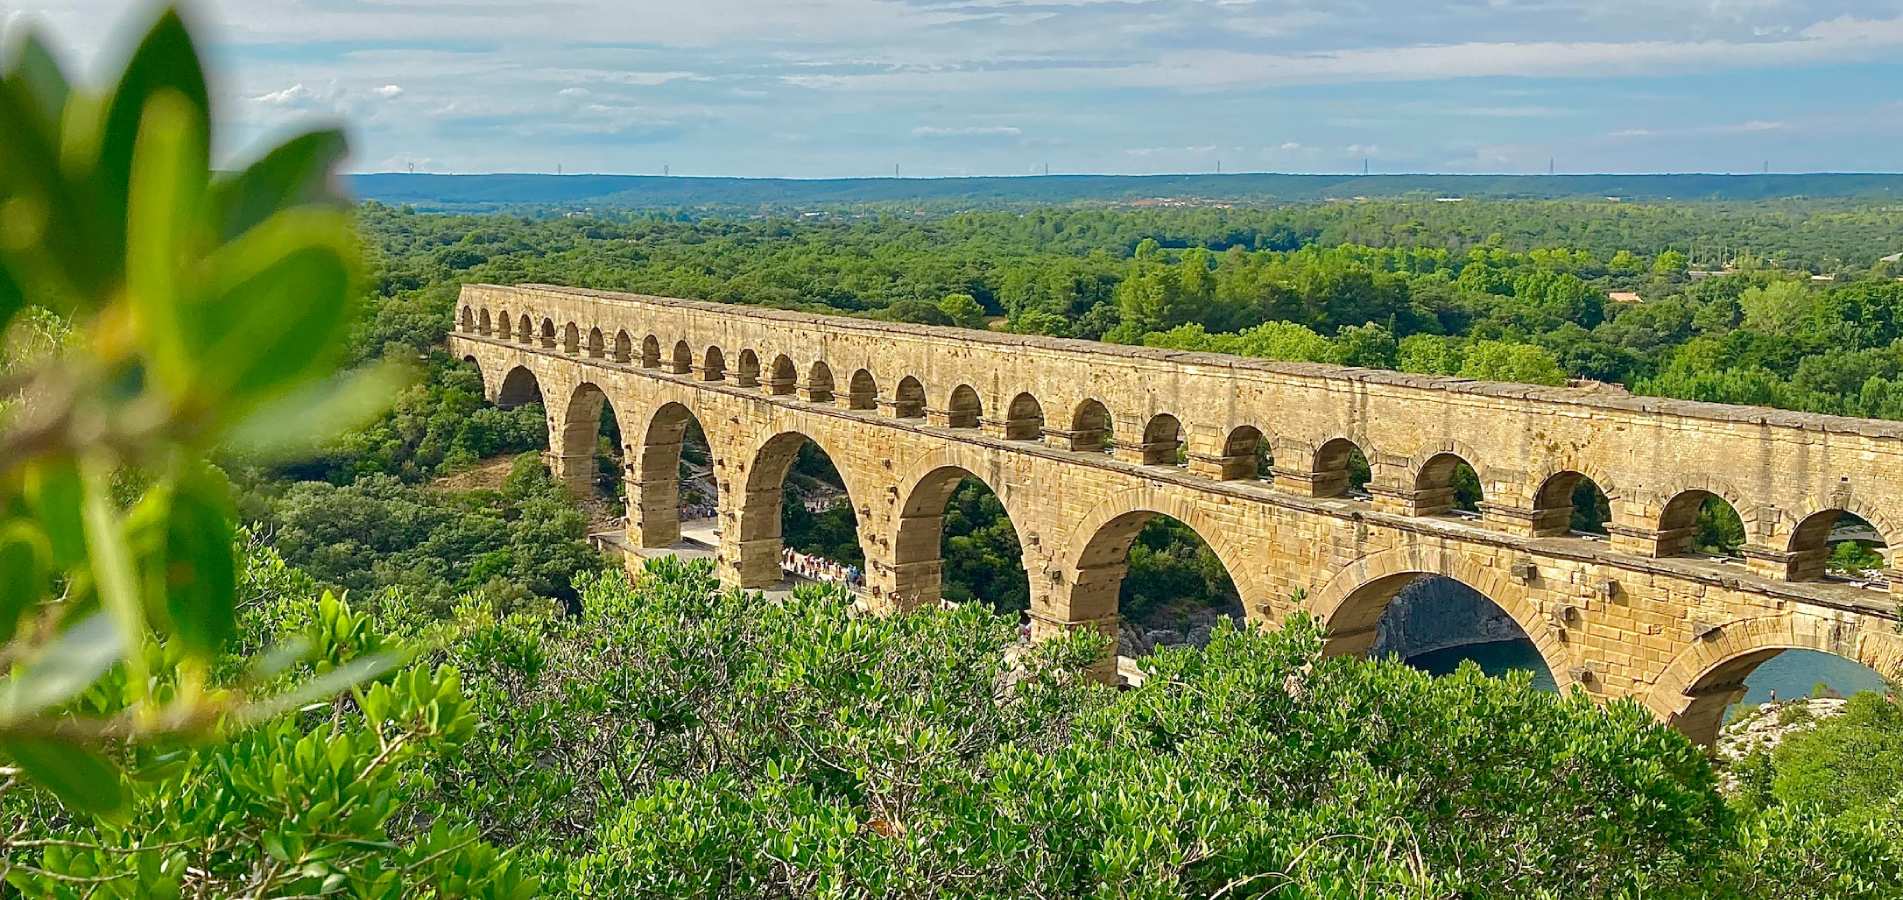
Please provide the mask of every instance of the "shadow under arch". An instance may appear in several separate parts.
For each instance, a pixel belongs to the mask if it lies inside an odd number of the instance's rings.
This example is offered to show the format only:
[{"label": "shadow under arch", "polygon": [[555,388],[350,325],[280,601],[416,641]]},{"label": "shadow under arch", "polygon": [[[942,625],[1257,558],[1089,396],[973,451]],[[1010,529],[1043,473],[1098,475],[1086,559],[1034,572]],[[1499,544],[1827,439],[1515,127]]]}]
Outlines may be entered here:
[{"label": "shadow under arch", "polygon": [[[688,406],[678,401],[665,401],[649,413],[635,443],[630,444],[628,516],[630,538],[641,548],[669,547],[682,539],[682,502],[681,475],[683,452],[692,427],[706,435],[699,419]],[[719,491],[717,481],[712,475],[721,469],[711,440],[706,440],[708,475],[706,481],[714,503],[718,502]]]},{"label": "shadow under arch", "polygon": [[495,405],[504,410],[527,404],[547,405],[536,375],[528,366],[518,365],[509,369],[505,374],[497,390]]},{"label": "shadow under arch", "polygon": [[828,460],[838,474],[862,554],[867,532],[856,501],[864,494],[847,470],[836,462],[847,458],[843,451],[817,435],[797,430],[782,430],[758,444],[750,455],[744,490],[735,492],[737,502],[729,505],[733,515],[734,541],[740,558],[729,562],[740,587],[752,589],[774,586],[783,580],[782,560],[783,540],[783,507],[787,480],[802,447],[810,442]]},{"label": "shadow under arch", "polygon": [[1823,620],[1801,621],[1798,616],[1786,614],[1738,620],[1722,625],[1711,640],[1695,640],[1670,663],[1643,701],[1662,721],[1703,746],[1715,742],[1728,707],[1745,695],[1744,681],[1764,663],[1788,650],[1816,651],[1855,662],[1880,674],[1903,674],[1903,641],[1886,631],[1865,628],[1846,632]]},{"label": "shadow under arch", "polygon": [[1424,546],[1402,546],[1363,556],[1334,575],[1321,590],[1306,600],[1303,607],[1320,621],[1326,631],[1324,656],[1365,655],[1374,646],[1381,617],[1402,589],[1422,576],[1439,576],[1461,583],[1492,602],[1515,623],[1535,647],[1561,692],[1574,684],[1566,649],[1544,624],[1525,590],[1502,574],[1472,562],[1457,552]]},{"label": "shadow under arch", "polygon": [[899,608],[908,609],[936,603],[944,596],[945,573],[945,521],[949,503],[965,483],[976,482],[996,498],[1013,541],[1017,543],[1018,571],[1024,576],[1023,603],[992,596],[978,597],[1001,611],[1024,608],[1029,602],[1029,560],[1024,557],[1023,546],[1009,500],[998,490],[995,470],[989,478],[979,472],[989,470],[984,457],[962,444],[938,448],[913,466],[901,481],[899,516],[893,541],[893,598]]}]

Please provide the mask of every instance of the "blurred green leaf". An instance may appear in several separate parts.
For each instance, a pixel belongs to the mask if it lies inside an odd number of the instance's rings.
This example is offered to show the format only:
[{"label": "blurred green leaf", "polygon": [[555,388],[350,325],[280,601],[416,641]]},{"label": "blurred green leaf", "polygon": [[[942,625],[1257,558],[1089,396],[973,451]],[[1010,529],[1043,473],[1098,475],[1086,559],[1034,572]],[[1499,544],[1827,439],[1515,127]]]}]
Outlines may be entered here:
[{"label": "blurred green leaf", "polygon": [[11,279],[21,290],[58,309],[66,309],[71,300],[88,298],[108,283],[107,270],[116,270],[117,258],[102,264],[86,202],[62,175],[56,137],[43,130],[36,100],[25,85],[9,77],[0,84],[0,166],[0,262],[13,271]]},{"label": "blurred green leaf", "polygon": [[50,554],[44,536],[28,521],[15,521],[0,530],[0,645],[11,639],[22,616],[41,595],[47,584],[47,564]]},{"label": "blurred green leaf", "polygon": [[236,425],[229,435],[225,445],[260,462],[287,460],[313,451],[329,439],[373,420],[414,378],[413,366],[400,361],[386,360],[369,367],[298,388],[264,405]]},{"label": "blurred green leaf", "polygon": [[266,399],[270,393],[316,376],[338,351],[347,329],[355,290],[357,250],[350,241],[348,219],[340,212],[307,208],[279,213],[219,250],[208,261],[202,301],[178,312],[204,399],[224,398],[237,408]]},{"label": "blurred green leaf", "polygon": [[86,557],[86,541],[81,507],[83,491],[78,470],[69,460],[43,460],[27,469],[25,476],[26,498],[49,541],[54,564],[62,568],[71,567],[84,561]]},{"label": "blurred green leaf", "polygon": [[203,361],[195,358],[184,334],[186,313],[181,282],[182,266],[194,242],[193,232],[202,220],[207,175],[201,146],[195,145],[190,120],[196,115],[185,98],[172,90],[160,90],[149,101],[137,145],[127,210],[128,223],[139,239],[130,243],[126,253],[127,291],[142,328],[156,372],[176,390],[183,390]]},{"label": "blurred green leaf", "polygon": [[146,666],[142,651],[145,623],[131,551],[110,494],[111,467],[102,460],[89,459],[83,485],[83,521],[90,554],[91,569],[103,607],[116,621],[126,668],[128,686],[135,696],[142,694],[145,683]]},{"label": "blurred green leaf", "polygon": [[97,814],[115,811],[124,800],[120,773],[111,762],[76,742],[40,737],[11,737],[0,743],[0,750],[21,766],[31,778],[50,789],[68,806]]},{"label": "blurred green leaf", "polygon": [[12,318],[24,305],[24,295],[20,285],[12,273],[4,264],[0,264],[0,334],[4,334],[11,322]]},{"label": "blurred green leaf", "polygon": [[281,209],[315,203],[342,203],[342,198],[333,192],[331,181],[334,171],[348,152],[348,140],[340,129],[324,129],[304,133],[278,146],[235,176],[218,182],[213,186],[213,202],[224,238],[230,239],[259,224]]},{"label": "blurred green leaf", "polygon": [[64,703],[89,687],[118,659],[122,644],[119,634],[110,618],[102,613],[94,613],[63,632],[32,661],[12,677],[0,682],[0,723],[18,721]]},{"label": "blurred green leaf", "polygon": [[206,655],[216,652],[232,635],[235,627],[236,571],[233,549],[234,531],[230,516],[229,488],[222,474],[202,464],[175,485],[168,510],[163,576],[165,605],[175,631],[188,648]]},{"label": "blurred green leaf", "polygon": [[36,101],[45,133],[51,135],[60,133],[62,118],[71,94],[70,83],[57,59],[36,31],[26,29],[19,43],[8,56],[0,76],[24,87],[26,93]]},{"label": "blurred green leaf", "polygon": [[[184,98],[192,114],[174,126],[188,129],[190,134],[178,136],[184,145],[209,148],[209,96],[200,59],[190,35],[176,9],[166,9],[148,31],[129,60],[108,103],[100,136],[97,171],[104,223],[103,244],[95,250],[105,258],[116,261],[124,258],[128,221],[126,211],[134,167],[134,158],[141,134],[143,118],[154,96],[169,90]],[[209,169],[209,157],[197,159],[197,170]]]}]

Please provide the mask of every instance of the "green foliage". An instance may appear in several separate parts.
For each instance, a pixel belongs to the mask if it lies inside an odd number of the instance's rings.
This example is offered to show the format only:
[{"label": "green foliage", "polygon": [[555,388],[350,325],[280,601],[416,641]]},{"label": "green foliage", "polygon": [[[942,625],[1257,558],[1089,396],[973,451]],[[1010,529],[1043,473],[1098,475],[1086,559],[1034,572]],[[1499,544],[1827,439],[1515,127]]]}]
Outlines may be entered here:
[{"label": "green foliage", "polygon": [[[392,385],[387,377],[326,381],[340,356],[357,297],[359,256],[347,217],[328,185],[344,144],[331,130],[296,137],[236,171],[212,172],[210,98],[193,41],[178,14],[160,13],[102,94],[68,81],[50,47],[26,33],[0,65],[0,332],[28,304],[68,321],[84,336],[8,375],[28,398],[0,432],[0,572],[12,582],[0,599],[10,671],[0,685],[0,758],[80,812],[112,813],[137,792],[118,775],[125,755],[155,739],[207,733],[255,713],[242,691],[208,692],[205,675],[233,635],[236,597],[231,492],[223,474],[201,461],[221,441],[249,445],[254,452],[282,453],[362,411]],[[109,703],[96,692],[116,684]]]},{"label": "green foliage", "polygon": [[1903,705],[1893,698],[1865,691],[1850,698],[1842,715],[1822,720],[1809,729],[1785,737],[1774,754],[1777,771],[1774,788],[1778,801],[1791,806],[1811,806],[1832,814],[1881,810],[1889,803],[1903,801]]},{"label": "green foliage", "polygon": [[[470,741],[477,732],[476,713],[453,667],[415,665],[351,687],[411,651],[332,595],[314,596],[315,584],[266,549],[246,551],[241,592],[249,599],[234,642],[239,648],[276,647],[260,656],[221,654],[214,691],[242,686],[259,699],[226,732],[196,743],[149,742],[126,753],[125,795],[110,814],[87,814],[55,785],[61,804],[37,790],[0,794],[0,811],[17,815],[22,827],[9,835],[2,867],[6,883],[26,897],[300,896],[524,898],[538,893],[539,884],[469,827],[449,825],[409,801],[425,761]],[[112,708],[134,696],[121,669],[88,693],[89,705]],[[173,656],[170,649],[148,642],[147,657]],[[117,784],[109,771],[92,784]]]}]

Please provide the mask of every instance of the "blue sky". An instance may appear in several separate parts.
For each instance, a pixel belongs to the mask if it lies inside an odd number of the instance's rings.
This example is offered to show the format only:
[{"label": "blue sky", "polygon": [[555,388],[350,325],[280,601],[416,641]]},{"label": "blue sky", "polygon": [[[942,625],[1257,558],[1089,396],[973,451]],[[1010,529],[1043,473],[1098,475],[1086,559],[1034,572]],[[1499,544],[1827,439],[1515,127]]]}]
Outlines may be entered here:
[{"label": "blue sky", "polygon": [[[772,176],[982,175],[1052,172],[1359,171],[1364,157],[1375,172],[1537,172],[1552,158],[1563,172],[1903,171],[1903,0],[1529,0],[1292,2],[1288,0],[390,0],[205,0],[191,9],[213,38],[212,54],[224,79],[218,113],[238,138],[224,152],[239,156],[261,136],[313,121],[343,118],[355,136],[355,171],[655,173]],[[150,15],[143,2],[0,2],[0,15],[50,26],[80,65],[94,65],[107,38],[99,23]]]}]

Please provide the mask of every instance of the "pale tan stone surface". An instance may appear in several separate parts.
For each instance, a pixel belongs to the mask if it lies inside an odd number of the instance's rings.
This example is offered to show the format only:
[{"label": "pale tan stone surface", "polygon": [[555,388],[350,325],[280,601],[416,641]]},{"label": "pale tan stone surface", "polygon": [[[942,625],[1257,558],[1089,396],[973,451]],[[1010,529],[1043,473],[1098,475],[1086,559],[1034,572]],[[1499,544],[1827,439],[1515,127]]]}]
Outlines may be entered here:
[{"label": "pale tan stone surface", "polygon": [[[779,487],[802,437],[815,441],[839,467],[856,514],[873,594],[890,609],[935,601],[940,583],[939,532],[946,493],[967,472],[991,486],[1007,509],[1024,550],[1037,634],[1075,627],[1115,628],[1117,593],[1131,539],[1152,514],[1169,514],[1197,530],[1230,571],[1252,619],[1271,623],[1304,608],[1331,625],[1334,653],[1363,650],[1386,603],[1411,576],[1453,576],[1497,601],[1535,641],[1557,680],[1604,697],[1631,696],[1706,742],[1743,675],[1778,649],[1801,647],[1839,653],[1886,671],[1903,661],[1890,595],[1821,580],[1820,523],[1839,510],[1857,513],[1892,540],[1903,479],[1903,424],[1630,396],[1614,392],[1513,385],[909,325],[557,287],[469,285],[462,293],[451,351],[478,364],[490,399],[517,404],[539,389],[549,412],[552,468],[574,484],[587,482],[600,409],[612,409],[627,445],[631,540],[662,547],[678,538],[676,474],[682,429],[691,414],[709,437],[720,494],[722,577],[750,587],[779,581]],[[1698,490],[1730,501],[1746,524],[1745,565],[1681,557]],[[1591,478],[1611,499],[1611,541],[1566,535],[1572,472]],[[1445,516],[1451,456],[1472,465],[1485,491],[1480,520]],[[1361,450],[1373,469],[1369,501],[1346,497],[1346,440]],[[1259,432],[1273,456],[1272,480],[1258,480],[1250,437]]]}]

